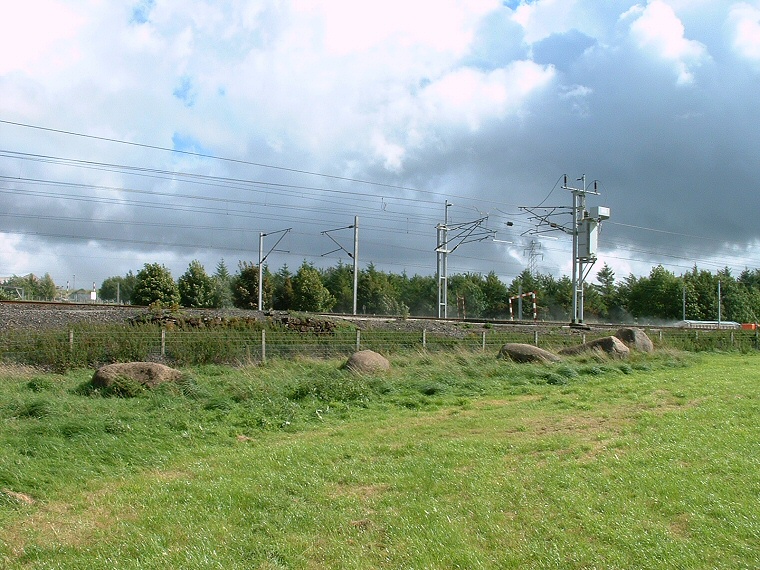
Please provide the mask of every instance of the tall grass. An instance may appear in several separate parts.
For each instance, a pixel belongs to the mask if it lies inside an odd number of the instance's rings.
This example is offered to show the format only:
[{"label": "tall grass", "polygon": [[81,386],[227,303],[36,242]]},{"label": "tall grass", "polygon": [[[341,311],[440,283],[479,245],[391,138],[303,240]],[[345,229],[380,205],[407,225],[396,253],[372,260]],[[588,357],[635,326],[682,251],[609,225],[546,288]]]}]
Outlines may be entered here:
[{"label": "tall grass", "polygon": [[[272,324],[266,326],[241,322],[220,328],[173,326],[166,330],[155,324],[115,325],[77,325],[68,330],[24,331],[8,330],[0,332],[0,362],[34,365],[61,372],[68,370],[124,361],[161,361],[178,366],[195,366],[207,364],[242,364],[261,361],[266,358],[321,357],[326,358],[346,355],[359,348],[367,348],[387,354],[412,351],[449,352],[453,350],[483,351],[496,354],[501,346],[508,342],[535,344],[550,350],[556,350],[609,334],[609,330],[582,332],[561,328],[536,330],[524,329],[475,331],[468,326],[456,327],[447,333],[439,332],[373,330],[357,331],[349,327],[341,327],[326,333],[300,333]],[[753,352],[759,348],[756,332],[752,331],[697,331],[672,330],[649,330],[650,336],[658,348],[694,351],[710,351]]]},{"label": "tall grass", "polygon": [[238,367],[208,365],[186,368],[183,381],[129,398],[105,397],[89,388],[90,370],[75,370],[61,376],[18,367],[0,372],[0,566],[4,568],[566,568],[754,568],[760,565],[759,465],[757,435],[760,422],[760,387],[754,379],[759,356],[693,355],[665,351],[625,362],[589,357],[546,366],[510,364],[469,350],[447,354],[408,352],[392,357],[393,370],[380,376],[355,376],[340,368],[343,359],[298,358]]}]

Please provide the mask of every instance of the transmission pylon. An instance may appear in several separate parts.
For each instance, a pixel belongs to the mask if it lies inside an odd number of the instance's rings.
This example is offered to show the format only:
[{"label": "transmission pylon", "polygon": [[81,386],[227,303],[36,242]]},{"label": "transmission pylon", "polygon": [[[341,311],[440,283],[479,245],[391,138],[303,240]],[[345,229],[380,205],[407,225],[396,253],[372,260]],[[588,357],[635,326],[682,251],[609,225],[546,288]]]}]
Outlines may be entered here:
[{"label": "transmission pylon", "polygon": [[536,277],[537,273],[537,262],[539,258],[543,261],[543,254],[540,253],[541,247],[541,243],[534,239],[532,239],[529,245],[524,250],[524,254],[528,255],[528,267],[529,273],[532,277]]}]

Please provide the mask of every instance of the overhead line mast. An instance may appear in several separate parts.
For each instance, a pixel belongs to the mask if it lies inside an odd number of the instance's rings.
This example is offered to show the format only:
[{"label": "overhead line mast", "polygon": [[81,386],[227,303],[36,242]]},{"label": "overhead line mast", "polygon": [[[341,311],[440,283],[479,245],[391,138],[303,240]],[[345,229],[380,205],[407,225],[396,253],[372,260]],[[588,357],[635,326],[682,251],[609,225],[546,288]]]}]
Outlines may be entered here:
[{"label": "overhead line mast", "polygon": [[[592,190],[587,187],[585,174],[576,180],[583,183],[581,188],[568,186],[567,175],[564,175],[564,183],[562,188],[571,192],[573,197],[573,204],[570,210],[565,207],[556,206],[548,207],[520,207],[531,215],[536,224],[535,228],[526,232],[535,235],[557,230],[572,235],[573,268],[572,273],[572,310],[571,325],[584,325],[584,282],[597,258],[596,252],[597,248],[599,224],[610,217],[610,208],[601,206],[596,206],[587,211],[586,206],[586,196],[590,194],[598,197],[598,182],[594,181]],[[572,225],[566,227],[552,220],[554,216],[569,213],[572,217]]]},{"label": "overhead line mast", "polygon": [[[437,233],[437,244],[435,250],[437,254],[437,271],[438,293],[437,297],[438,311],[438,318],[448,318],[448,254],[452,253],[462,244],[492,239],[496,231],[483,227],[488,219],[487,215],[472,221],[449,225],[448,209],[453,205],[446,200],[445,209],[444,223],[436,225]],[[455,232],[453,238],[449,238],[449,231]],[[455,242],[454,246],[450,248],[451,242]]]}]

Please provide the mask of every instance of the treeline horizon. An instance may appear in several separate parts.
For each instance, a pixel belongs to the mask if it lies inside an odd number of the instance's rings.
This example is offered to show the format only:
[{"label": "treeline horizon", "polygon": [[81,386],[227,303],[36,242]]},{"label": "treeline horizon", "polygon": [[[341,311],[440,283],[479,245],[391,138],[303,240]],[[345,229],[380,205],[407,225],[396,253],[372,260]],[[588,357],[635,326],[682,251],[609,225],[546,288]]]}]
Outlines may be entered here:
[{"label": "treeline horizon", "polygon": [[[592,282],[586,282],[584,288],[584,321],[618,323],[637,321],[718,320],[755,323],[760,312],[760,269],[746,269],[736,278],[727,267],[714,273],[696,267],[679,276],[659,265],[653,267],[648,276],[628,276],[618,280],[610,267],[605,263]],[[139,272],[105,278],[97,293],[100,301],[164,307],[258,309],[258,264],[240,261],[236,273],[231,273],[223,259],[218,263],[213,274],[209,274],[199,261],[193,260],[184,274],[175,280],[168,269],[160,264],[146,264]],[[513,299],[510,314],[510,299],[522,293],[536,292],[537,316],[538,320],[569,321],[572,310],[572,280],[567,276],[556,278],[549,274],[532,273],[527,268],[507,285],[495,274],[464,273],[448,276],[448,317],[519,320],[518,307],[523,306],[522,319],[532,319],[532,298]],[[263,309],[287,311],[353,313],[353,267],[340,262],[336,266],[320,269],[305,261],[294,273],[286,264],[274,273],[265,264],[262,268],[263,286],[262,293]],[[409,275],[380,271],[371,263],[358,273],[357,314],[408,316],[438,316],[438,285],[436,276]],[[49,274],[39,279],[32,274],[25,277],[12,276],[4,285],[0,298],[12,299],[10,291],[22,289],[27,299],[52,300],[62,296]]]}]

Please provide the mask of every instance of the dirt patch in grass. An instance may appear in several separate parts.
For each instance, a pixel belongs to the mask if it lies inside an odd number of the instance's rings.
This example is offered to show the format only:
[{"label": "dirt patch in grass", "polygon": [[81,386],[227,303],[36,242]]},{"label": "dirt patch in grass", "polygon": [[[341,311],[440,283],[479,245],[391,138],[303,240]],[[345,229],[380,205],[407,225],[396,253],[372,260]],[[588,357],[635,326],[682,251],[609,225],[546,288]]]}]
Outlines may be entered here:
[{"label": "dirt patch in grass", "polygon": [[6,497],[14,502],[19,504],[32,505],[36,503],[36,502],[33,498],[26,494],[18,492],[3,488],[4,489],[0,489],[0,496]]},{"label": "dirt patch in grass", "polygon": [[41,370],[31,366],[18,364],[0,363],[0,377],[7,378],[21,378],[23,379],[30,378],[41,373]]},{"label": "dirt patch in grass", "polygon": [[[116,508],[108,503],[108,497],[116,495],[115,491],[124,486],[125,482],[119,481],[105,486],[93,492],[79,496],[77,502],[56,501],[45,503],[37,502],[30,498],[31,502],[21,501],[30,508],[37,506],[38,510],[3,529],[4,539],[13,557],[23,557],[28,544],[45,545],[46,549],[57,545],[65,547],[81,547],[98,541],[97,537],[107,533],[120,521],[138,519],[138,506],[131,504],[122,504]],[[140,476],[161,483],[192,477],[188,473],[180,471],[162,471],[154,470]],[[11,491],[1,490],[3,494],[11,495]],[[21,497],[21,492],[12,494]]]},{"label": "dirt patch in grass", "polygon": [[350,484],[340,483],[328,494],[333,498],[346,497],[355,498],[362,501],[367,501],[385,492],[390,488],[387,484],[382,484],[348,485]]},{"label": "dirt patch in grass", "polygon": [[117,513],[103,504],[103,499],[111,490],[103,490],[88,497],[79,506],[60,501],[45,504],[37,511],[28,517],[4,529],[5,540],[13,557],[20,557],[24,555],[27,545],[31,543],[42,545],[49,549],[54,546],[77,547],[92,543],[97,535],[113,527],[117,521],[136,516],[131,507]]}]

